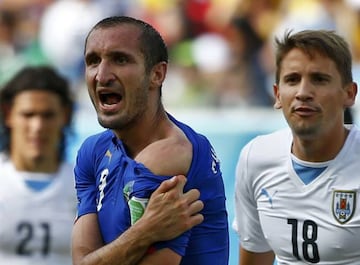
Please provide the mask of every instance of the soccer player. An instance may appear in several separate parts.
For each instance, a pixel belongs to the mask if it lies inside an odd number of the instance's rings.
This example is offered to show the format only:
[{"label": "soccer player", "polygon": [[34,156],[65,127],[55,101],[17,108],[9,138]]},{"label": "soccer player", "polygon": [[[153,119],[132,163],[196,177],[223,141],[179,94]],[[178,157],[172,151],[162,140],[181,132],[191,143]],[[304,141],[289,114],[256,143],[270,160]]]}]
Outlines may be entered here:
[{"label": "soccer player", "polygon": [[[224,265],[228,263],[229,240],[223,181],[218,158],[207,138],[201,135],[166,112],[161,100],[161,89],[167,70],[168,55],[166,45],[157,31],[150,25],[142,21],[129,17],[110,17],[98,22],[90,31],[85,42],[85,77],[90,97],[96,110],[99,122],[106,130],[85,140],[78,152],[75,169],[76,188],[79,201],[78,208],[78,217],[74,225],[73,242],[73,260],[75,265],[101,264],[159,264],[176,265],[180,264],[199,265],[205,264]],[[147,204],[155,189],[164,181],[175,175],[185,175],[187,179],[184,192],[195,189],[200,190],[200,199],[205,206],[201,212],[205,221],[172,239],[167,236],[168,227],[161,223],[170,221],[163,219],[158,222],[151,221],[145,222],[148,210]],[[163,232],[154,234],[154,228],[164,225]],[[133,238],[135,231],[141,231],[141,238]],[[186,214],[176,217],[187,220]],[[169,194],[165,193],[162,198],[166,200]],[[161,208],[156,214],[162,215]]]},{"label": "soccer player", "polygon": [[240,265],[260,264],[265,265],[273,264],[275,254],[279,265],[292,264],[338,264],[357,265],[360,260],[360,204],[356,202],[359,198],[360,176],[360,130],[354,125],[344,125],[344,110],[354,104],[358,86],[352,79],[352,59],[348,45],[344,39],[334,32],[321,30],[306,30],[295,33],[286,31],[283,39],[276,38],[276,82],[274,86],[275,108],[281,109],[289,127],[267,135],[257,137],[248,143],[241,152],[236,171],[235,207],[236,215],[234,226],[240,237]]},{"label": "soccer player", "polygon": [[65,143],[70,129],[73,111],[73,101],[67,81],[49,66],[29,66],[19,71],[0,91],[0,141],[1,145],[0,158],[0,264],[13,265],[41,264],[46,265],[72,265],[70,249],[72,225],[76,214],[76,194],[74,188],[73,165],[65,162]]}]

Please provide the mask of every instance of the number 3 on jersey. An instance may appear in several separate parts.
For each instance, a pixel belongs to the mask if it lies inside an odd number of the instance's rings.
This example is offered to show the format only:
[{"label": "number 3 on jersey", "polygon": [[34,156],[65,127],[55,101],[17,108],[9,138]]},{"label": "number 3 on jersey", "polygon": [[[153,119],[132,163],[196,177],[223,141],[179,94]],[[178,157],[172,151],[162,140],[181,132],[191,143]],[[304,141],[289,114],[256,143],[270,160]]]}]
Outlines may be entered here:
[{"label": "number 3 on jersey", "polygon": [[294,257],[301,261],[301,258],[299,253],[298,236],[298,228],[302,229],[301,234],[301,238],[300,242],[302,242],[301,246],[302,250],[303,259],[309,262],[314,263],[318,263],[320,260],[320,258],[317,244],[316,243],[318,232],[317,234],[318,229],[317,225],[314,221],[310,220],[305,220],[301,226],[300,222],[296,219],[288,219],[287,224],[291,225],[292,229],[292,250]]}]

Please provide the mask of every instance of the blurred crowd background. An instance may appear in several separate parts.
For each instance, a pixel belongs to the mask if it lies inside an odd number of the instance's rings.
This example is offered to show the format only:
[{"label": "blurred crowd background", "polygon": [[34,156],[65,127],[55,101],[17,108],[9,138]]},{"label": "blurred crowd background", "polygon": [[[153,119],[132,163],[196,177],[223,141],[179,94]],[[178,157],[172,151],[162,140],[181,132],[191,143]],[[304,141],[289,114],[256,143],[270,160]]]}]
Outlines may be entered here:
[{"label": "blurred crowd background", "polygon": [[128,15],[142,19],[152,24],[163,36],[168,46],[170,54],[170,63],[169,72],[163,90],[163,100],[167,107],[191,108],[272,107],[273,102],[272,89],[274,65],[273,58],[273,36],[282,35],[285,30],[313,29],[317,28],[334,30],[347,39],[350,44],[354,59],[354,79],[360,83],[360,0],[0,0],[0,86],[25,64],[51,64],[71,80],[74,92],[80,105],[89,106],[89,101],[83,81],[83,51],[84,39],[89,29],[101,18],[112,15]]},{"label": "blurred crowd background", "polygon": [[[273,110],[272,86],[274,79],[274,68],[273,45],[275,36],[282,36],[285,30],[320,29],[334,30],[348,40],[353,56],[353,68],[354,80],[360,83],[360,0],[0,0],[0,87],[17,71],[26,65],[50,64],[71,81],[72,89],[77,101],[76,137],[70,145],[69,160],[74,160],[77,149],[86,136],[100,129],[84,83],[83,49],[85,36],[93,25],[102,18],[113,15],[129,15],[145,20],[154,26],[162,35],[169,48],[170,61],[168,74],[163,87],[163,101],[167,109],[179,111],[175,116],[209,137],[214,145],[221,160],[226,189],[230,224],[233,217],[234,171],[239,151],[246,142],[258,134],[271,131],[285,125],[281,113]],[[237,237],[231,229],[230,264],[237,264],[238,248]],[[354,120],[360,121],[360,98],[353,109]]]}]

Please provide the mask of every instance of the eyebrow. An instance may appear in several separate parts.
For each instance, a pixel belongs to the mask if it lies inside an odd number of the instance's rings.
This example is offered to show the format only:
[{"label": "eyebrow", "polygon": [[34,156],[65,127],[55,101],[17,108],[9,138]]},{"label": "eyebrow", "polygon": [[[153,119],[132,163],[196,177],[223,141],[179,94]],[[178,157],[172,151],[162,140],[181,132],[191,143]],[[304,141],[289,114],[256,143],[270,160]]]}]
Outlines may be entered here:
[{"label": "eyebrow", "polygon": [[[110,58],[121,56],[131,59],[135,57],[130,53],[129,53],[122,51],[118,51],[114,50],[116,51],[110,51],[105,54],[105,57]],[[93,51],[86,54],[85,55],[85,60],[94,57],[100,57],[96,51]]]}]

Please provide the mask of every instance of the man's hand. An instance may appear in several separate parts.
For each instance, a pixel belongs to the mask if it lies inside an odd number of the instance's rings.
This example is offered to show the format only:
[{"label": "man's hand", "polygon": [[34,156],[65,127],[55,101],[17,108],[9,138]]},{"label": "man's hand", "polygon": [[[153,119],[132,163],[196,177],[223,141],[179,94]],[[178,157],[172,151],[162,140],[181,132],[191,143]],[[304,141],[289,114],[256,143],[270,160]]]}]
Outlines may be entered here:
[{"label": "man's hand", "polygon": [[195,226],[201,223],[204,219],[203,215],[199,213],[203,208],[204,206],[202,201],[198,200],[200,195],[199,191],[195,189],[190,190],[184,194],[183,191],[186,181],[186,177],[179,175],[163,182],[155,192],[151,196],[143,217],[134,225],[144,225],[148,227],[148,231],[152,233],[154,242],[170,240],[176,237]]}]

